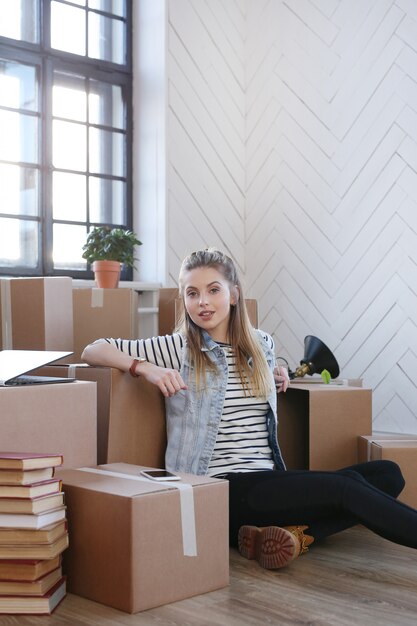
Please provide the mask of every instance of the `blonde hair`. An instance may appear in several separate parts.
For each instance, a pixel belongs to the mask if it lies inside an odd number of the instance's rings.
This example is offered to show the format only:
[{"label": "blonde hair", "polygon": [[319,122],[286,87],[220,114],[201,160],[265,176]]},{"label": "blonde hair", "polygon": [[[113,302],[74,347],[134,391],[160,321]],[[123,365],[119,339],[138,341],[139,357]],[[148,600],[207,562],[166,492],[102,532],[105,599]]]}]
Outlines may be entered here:
[{"label": "blonde hair", "polygon": [[[250,322],[246,307],[241,284],[236,268],[231,258],[214,248],[209,248],[192,253],[183,260],[179,275],[179,292],[184,304],[182,313],[175,330],[185,335],[187,339],[191,362],[195,369],[197,389],[201,386],[201,380],[205,379],[206,369],[217,370],[216,366],[211,360],[206,351],[202,351],[203,343],[202,330],[191,319],[186,310],[184,299],[184,274],[197,268],[212,267],[219,271],[228,282],[231,292],[237,291],[236,305],[231,304],[228,329],[228,337],[235,354],[236,366],[245,394],[257,397],[266,397],[273,387],[271,373],[265,356],[255,332]],[[251,357],[252,365],[247,362]]]}]

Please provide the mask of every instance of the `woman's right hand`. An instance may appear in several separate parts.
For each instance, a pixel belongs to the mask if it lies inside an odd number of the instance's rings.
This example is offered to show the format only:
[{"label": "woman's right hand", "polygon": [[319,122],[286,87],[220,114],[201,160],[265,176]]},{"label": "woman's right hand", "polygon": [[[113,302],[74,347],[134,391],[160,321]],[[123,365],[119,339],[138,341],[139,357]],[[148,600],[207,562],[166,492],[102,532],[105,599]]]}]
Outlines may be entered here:
[{"label": "woman's right hand", "polygon": [[139,375],[146,379],[149,382],[157,386],[165,397],[170,397],[182,390],[186,390],[187,386],[184,382],[179,372],[179,371],[173,369],[160,367],[149,362],[146,362],[141,364],[138,370]]}]

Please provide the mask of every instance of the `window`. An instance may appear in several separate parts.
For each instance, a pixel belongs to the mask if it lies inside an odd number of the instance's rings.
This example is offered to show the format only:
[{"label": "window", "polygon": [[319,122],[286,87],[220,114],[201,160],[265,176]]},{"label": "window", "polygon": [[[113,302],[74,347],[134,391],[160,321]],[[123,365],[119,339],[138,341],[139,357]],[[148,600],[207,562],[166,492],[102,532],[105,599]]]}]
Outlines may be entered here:
[{"label": "window", "polygon": [[91,228],[98,225],[132,228],[131,179],[131,22],[131,0],[14,0],[0,7],[0,181],[0,273],[8,275],[69,275],[86,278],[92,275],[82,256],[82,247]]}]

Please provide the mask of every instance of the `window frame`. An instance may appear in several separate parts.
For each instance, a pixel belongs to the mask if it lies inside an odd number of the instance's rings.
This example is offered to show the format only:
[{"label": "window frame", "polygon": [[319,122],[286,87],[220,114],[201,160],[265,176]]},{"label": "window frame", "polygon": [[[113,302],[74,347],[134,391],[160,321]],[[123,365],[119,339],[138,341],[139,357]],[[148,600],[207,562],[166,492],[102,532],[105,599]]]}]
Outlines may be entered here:
[{"label": "window frame", "polygon": [[[38,162],[34,167],[39,171],[38,199],[39,213],[34,219],[40,223],[38,242],[38,266],[31,268],[20,266],[0,266],[0,276],[71,276],[77,279],[93,279],[93,272],[88,265],[85,270],[69,269],[53,269],[53,223],[67,223],[67,220],[53,220],[52,203],[52,181],[54,169],[52,162],[52,93],[54,72],[68,72],[84,77],[87,81],[96,80],[120,86],[124,96],[125,114],[125,127],[123,131],[126,141],[124,154],[125,162],[124,177],[126,184],[125,204],[126,224],[110,224],[112,226],[133,229],[132,182],[133,108],[132,104],[133,80],[132,57],[132,4],[130,0],[126,0],[126,14],[123,19],[126,23],[126,64],[122,66],[108,61],[103,61],[50,48],[51,0],[39,0],[38,23],[39,43],[33,43],[0,36],[0,56],[6,60],[36,66],[39,78],[38,90],[38,110],[35,114],[39,121]],[[87,210],[86,221],[78,221],[68,220],[68,223],[86,225],[87,232],[96,225],[104,225],[90,220],[89,197],[87,193]],[[87,10],[105,17],[118,18],[113,14],[84,7]],[[132,268],[123,268],[122,279],[128,280],[132,279]],[[107,179],[107,174],[100,174],[100,179]],[[86,122],[86,128],[97,125]],[[11,217],[2,213],[0,207],[0,216]],[[87,180],[91,173],[87,168]],[[19,222],[25,217],[16,217]]]}]

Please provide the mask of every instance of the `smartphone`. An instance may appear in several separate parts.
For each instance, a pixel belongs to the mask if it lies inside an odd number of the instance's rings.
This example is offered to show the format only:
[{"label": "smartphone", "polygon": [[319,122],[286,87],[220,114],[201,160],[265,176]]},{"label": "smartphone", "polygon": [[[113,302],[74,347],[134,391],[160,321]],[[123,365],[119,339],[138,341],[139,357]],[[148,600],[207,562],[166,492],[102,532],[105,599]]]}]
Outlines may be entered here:
[{"label": "smartphone", "polygon": [[154,470],[150,469],[148,470],[143,470],[139,473],[144,476],[152,480],[159,481],[178,481],[182,479],[180,477],[168,471],[163,469],[158,469]]}]

